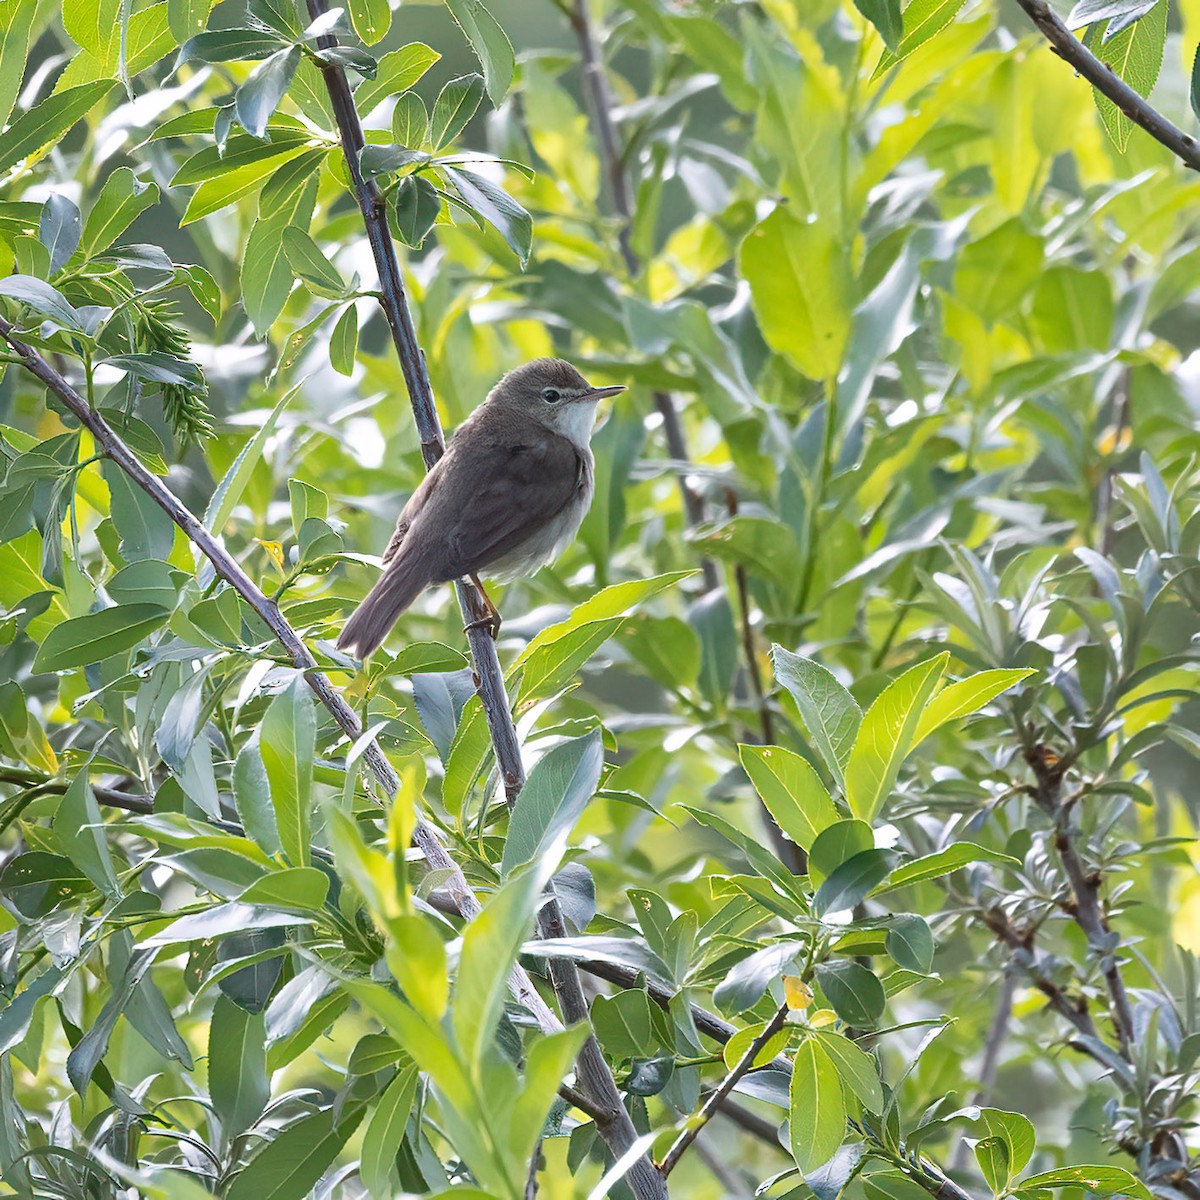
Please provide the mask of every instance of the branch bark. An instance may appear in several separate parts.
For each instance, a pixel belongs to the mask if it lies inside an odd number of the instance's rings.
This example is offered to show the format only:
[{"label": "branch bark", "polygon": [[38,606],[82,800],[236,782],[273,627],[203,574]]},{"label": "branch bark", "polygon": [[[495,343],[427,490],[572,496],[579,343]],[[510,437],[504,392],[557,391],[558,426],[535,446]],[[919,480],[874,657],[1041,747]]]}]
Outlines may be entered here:
[{"label": "branch bark", "polygon": [[1189,168],[1200,171],[1200,141],[1180,129],[1160,113],[1076,38],[1046,0],[1015,0],[1049,42],[1053,50],[1099,91],[1114,103],[1122,113],[1175,155]]},{"label": "branch bark", "polygon": [[[344,68],[324,60],[320,65],[335,116],[343,152],[380,279],[380,299],[401,365],[428,469],[444,454],[444,440],[424,359],[407,299],[400,267],[387,222],[386,201],[376,183],[362,172],[359,156],[366,140]],[[494,641],[486,629],[468,629],[477,681],[508,803],[511,808],[525,781],[520,749]],[[620,1159],[639,1137],[594,1035],[590,1034],[576,1063],[581,1090],[595,1104],[597,1129],[615,1158]],[[550,977],[566,1023],[588,1022],[590,1014],[575,964],[560,961],[553,966]],[[632,1165],[626,1177],[638,1200],[666,1200],[666,1185],[648,1158],[643,1156]],[[564,936],[566,931],[561,908],[552,889],[539,917],[539,929],[543,936]],[[483,599],[476,588],[461,579],[456,585],[463,614],[468,623],[484,615]],[[326,0],[306,0],[313,20],[326,13]],[[331,33],[318,39],[320,49],[333,49],[338,41]]]},{"label": "branch bark", "polygon": [[779,1007],[771,1020],[753,1040],[722,1082],[708,1097],[697,1115],[689,1121],[660,1164],[660,1169],[664,1177],[668,1176],[705,1126],[717,1112],[738,1082],[750,1069],[764,1048],[783,1028],[789,1009],[786,1003]]}]

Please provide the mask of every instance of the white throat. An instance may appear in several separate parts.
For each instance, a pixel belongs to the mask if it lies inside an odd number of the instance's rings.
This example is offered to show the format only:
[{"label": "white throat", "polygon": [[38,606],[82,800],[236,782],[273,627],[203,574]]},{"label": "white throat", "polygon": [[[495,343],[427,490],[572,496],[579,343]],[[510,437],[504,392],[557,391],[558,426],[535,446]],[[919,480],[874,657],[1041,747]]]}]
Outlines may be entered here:
[{"label": "white throat", "polygon": [[578,448],[583,449],[588,447],[597,416],[597,404],[593,401],[567,402],[555,412],[552,428]]}]

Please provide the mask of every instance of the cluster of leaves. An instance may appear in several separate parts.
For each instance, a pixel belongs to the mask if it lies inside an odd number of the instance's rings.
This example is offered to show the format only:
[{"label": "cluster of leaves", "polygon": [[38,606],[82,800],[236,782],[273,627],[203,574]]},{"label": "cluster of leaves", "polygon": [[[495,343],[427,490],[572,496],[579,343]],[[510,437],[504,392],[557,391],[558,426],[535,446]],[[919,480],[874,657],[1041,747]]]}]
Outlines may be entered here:
[{"label": "cluster of leaves", "polygon": [[[167,481],[308,640],[404,778],[390,804],[256,612],[10,354],[0,390],[0,904],[0,1177],[16,1194],[172,1197],[524,1196],[540,1176],[566,1195],[628,1191],[571,1083],[585,1028],[546,1033],[506,988],[518,960],[549,990],[547,962],[568,957],[599,982],[589,1024],[648,1148],[661,1161],[723,1079],[733,1096],[666,1180],[675,1193],[908,1199],[967,1192],[1041,1200],[1055,1189],[1176,1199],[1196,1190],[1197,970],[1200,891],[1193,864],[1200,483],[1195,457],[1195,191],[1171,160],[1034,41],[1015,48],[990,8],[937,0],[683,5],[628,0],[601,39],[584,6],[537,17],[450,0],[417,42],[382,0],[304,14],[289,0],[251,0],[211,19],[208,0],[7,0],[0,39],[0,297],[20,339],[65,373],[150,470]],[[331,648],[342,618],[372,578],[356,548],[378,549],[423,467],[398,365],[369,284],[371,253],[355,200],[377,194],[408,259],[410,299],[443,415],[457,423],[506,367],[547,352],[635,384],[596,433],[597,498],[563,563],[507,591],[501,651],[531,775],[511,811],[503,802],[485,715],[443,594],[421,600],[374,662],[359,670]],[[1147,95],[1165,58],[1168,1],[1076,6],[1094,51]],[[410,843],[418,816],[434,824],[486,904],[467,925]],[[325,78],[346,72],[366,145],[351,145]],[[561,938],[533,940],[535,911],[552,880],[567,920]],[[603,44],[609,61],[578,77],[574,37]],[[665,418],[691,452],[684,503]],[[595,123],[609,70],[615,147]],[[626,180],[637,198],[627,227],[612,199]]]}]

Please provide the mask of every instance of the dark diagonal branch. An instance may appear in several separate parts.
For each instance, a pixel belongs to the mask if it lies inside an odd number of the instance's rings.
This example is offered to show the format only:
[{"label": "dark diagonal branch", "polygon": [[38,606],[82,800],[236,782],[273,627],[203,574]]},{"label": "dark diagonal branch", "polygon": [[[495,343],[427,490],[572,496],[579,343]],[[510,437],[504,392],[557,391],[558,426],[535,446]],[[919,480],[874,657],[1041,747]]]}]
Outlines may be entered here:
[{"label": "dark diagonal branch", "polygon": [[[380,299],[398,355],[420,437],[425,464],[429,469],[444,453],[444,442],[426,366],[407,299],[402,274],[387,222],[386,201],[375,181],[364,174],[358,157],[366,141],[345,70],[334,61],[322,61],[321,67],[354,191],[359,206],[380,281]],[[520,749],[493,637],[482,627],[469,630],[472,657],[497,763],[511,807],[525,782]],[[615,1158],[620,1158],[634,1143],[638,1136],[596,1039],[590,1034],[576,1063],[581,1090],[597,1110],[596,1127]],[[589,1013],[576,966],[558,962],[550,975],[565,1022],[588,1021]],[[626,1178],[639,1200],[658,1200],[666,1195],[665,1183],[645,1156],[632,1165]],[[539,930],[548,937],[566,934],[561,909],[552,891],[539,916]],[[483,616],[483,599],[475,588],[460,580],[456,585],[463,614],[468,623]],[[306,0],[313,20],[326,13],[326,0]],[[324,50],[338,45],[334,35],[326,35],[317,44]]]},{"label": "dark diagonal branch", "polygon": [[661,1162],[660,1169],[664,1177],[668,1176],[705,1126],[713,1117],[739,1081],[751,1068],[759,1055],[775,1035],[783,1029],[789,1010],[787,1003],[779,1007],[771,1020],[755,1038],[721,1083],[708,1097],[695,1117],[690,1119]]},{"label": "dark diagonal branch", "polygon": [[[313,655],[275,603],[259,589],[236,560],[188,508],[167,488],[160,478],[150,472],[87,400],[41,355],[18,337],[13,325],[0,316],[0,335],[12,348],[23,363],[91,433],[98,449],[159,506],[211,563],[216,571],[267,625],[298,669],[304,671],[306,682],[352,743],[362,736],[362,728],[356,713],[318,667]],[[479,913],[481,906],[462,872],[447,851],[436,829],[427,821],[419,817],[412,839],[432,869],[447,872],[446,889],[457,912],[468,921]],[[525,971],[518,967],[509,981],[516,998],[534,1014],[540,1027],[551,1033],[562,1025],[539,994]],[[370,741],[363,759],[388,797],[396,794],[400,780],[375,740]]]},{"label": "dark diagonal branch", "polygon": [[1200,170],[1200,142],[1177,127],[1095,55],[1075,36],[1046,0],[1016,0],[1058,54],[1101,93],[1114,103],[1122,113],[1175,155],[1189,168]]},{"label": "dark diagonal branch", "polygon": [[[579,45],[585,96],[598,146],[601,165],[613,210],[619,219],[618,242],[625,265],[631,276],[636,276],[641,266],[632,243],[633,194],[626,167],[626,150],[621,144],[613,118],[613,98],[587,0],[575,0],[566,13]],[[698,526],[704,519],[704,500],[687,478],[687,465],[690,459],[681,421],[672,396],[666,391],[656,391],[652,397],[661,419],[669,456],[684,466],[678,478],[688,526]],[[701,561],[706,590],[715,590],[720,583],[713,561],[706,558]]]}]

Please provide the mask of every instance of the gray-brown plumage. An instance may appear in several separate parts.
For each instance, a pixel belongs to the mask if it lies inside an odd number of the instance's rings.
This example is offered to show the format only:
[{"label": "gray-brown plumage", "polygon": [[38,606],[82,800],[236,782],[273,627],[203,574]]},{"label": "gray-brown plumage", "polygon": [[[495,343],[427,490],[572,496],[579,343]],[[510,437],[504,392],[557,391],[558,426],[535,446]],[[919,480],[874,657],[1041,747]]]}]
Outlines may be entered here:
[{"label": "gray-brown plumage", "polygon": [[[436,463],[404,507],[383,558],[384,573],[347,622],[338,640],[339,648],[355,650],[364,659],[378,647],[396,620],[426,586],[482,573],[504,580],[527,574],[554,558],[573,539],[591,502],[594,486],[590,440],[599,399],[622,391],[622,386],[593,388],[572,365],[557,359],[538,359],[505,375],[452,438],[443,457]],[[494,632],[500,621],[493,605],[489,620]]]}]

